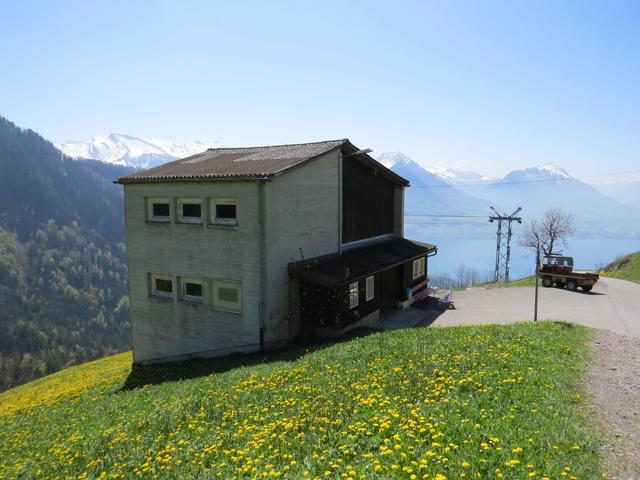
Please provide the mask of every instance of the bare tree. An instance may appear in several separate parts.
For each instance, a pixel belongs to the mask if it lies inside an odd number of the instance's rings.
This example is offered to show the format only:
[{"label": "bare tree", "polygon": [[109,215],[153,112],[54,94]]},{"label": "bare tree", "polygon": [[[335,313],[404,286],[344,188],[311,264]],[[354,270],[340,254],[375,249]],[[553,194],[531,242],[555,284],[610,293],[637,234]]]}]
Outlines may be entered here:
[{"label": "bare tree", "polygon": [[456,270],[456,276],[457,278],[456,287],[460,289],[465,287],[465,276],[467,271],[466,267],[464,263],[460,263],[462,264],[459,264]]},{"label": "bare tree", "polygon": [[561,252],[554,251],[560,246],[567,248],[567,238],[575,232],[573,214],[558,208],[547,210],[542,220],[532,220],[527,226],[519,244],[535,251],[539,240],[541,251],[545,256]]}]

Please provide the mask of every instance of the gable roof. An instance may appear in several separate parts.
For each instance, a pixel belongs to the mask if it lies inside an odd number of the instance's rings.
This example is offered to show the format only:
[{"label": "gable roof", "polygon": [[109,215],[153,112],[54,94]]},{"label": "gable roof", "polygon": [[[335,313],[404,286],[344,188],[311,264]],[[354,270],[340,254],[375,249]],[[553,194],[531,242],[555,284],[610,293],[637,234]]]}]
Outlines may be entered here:
[{"label": "gable roof", "polygon": [[[314,159],[333,150],[340,149],[344,155],[350,155],[360,151],[347,139],[342,139],[310,143],[236,148],[218,148],[163,164],[159,166],[118,178],[115,183],[125,184],[136,183],[149,183],[236,180],[269,180],[275,176],[285,173],[291,169]],[[409,182],[385,167],[364,152],[349,157],[371,166],[394,183],[407,186]]]}]

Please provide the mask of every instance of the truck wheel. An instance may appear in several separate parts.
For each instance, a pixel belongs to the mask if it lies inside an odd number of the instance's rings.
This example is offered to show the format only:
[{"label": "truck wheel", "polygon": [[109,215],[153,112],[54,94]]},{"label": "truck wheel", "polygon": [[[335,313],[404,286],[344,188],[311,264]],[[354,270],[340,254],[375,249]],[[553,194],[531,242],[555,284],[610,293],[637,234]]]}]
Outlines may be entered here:
[{"label": "truck wheel", "polygon": [[542,281],[543,286],[546,287],[550,287],[554,284],[553,283],[552,279],[548,277],[544,277]]},{"label": "truck wheel", "polygon": [[583,291],[588,293],[589,292],[592,290],[592,285],[584,285],[581,287]]},{"label": "truck wheel", "polygon": [[577,285],[576,281],[572,280],[569,280],[566,285],[568,290],[573,292],[576,291],[578,286]]}]

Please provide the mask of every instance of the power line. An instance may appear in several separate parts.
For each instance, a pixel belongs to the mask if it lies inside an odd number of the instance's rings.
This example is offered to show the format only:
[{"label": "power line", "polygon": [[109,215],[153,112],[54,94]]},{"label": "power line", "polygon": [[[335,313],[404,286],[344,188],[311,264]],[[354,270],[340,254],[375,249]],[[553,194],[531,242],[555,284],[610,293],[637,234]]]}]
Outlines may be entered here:
[{"label": "power line", "polygon": [[640,173],[640,170],[630,170],[632,171],[609,173],[576,177],[566,177],[554,179],[528,180],[505,182],[471,183],[466,183],[464,184],[460,183],[441,185],[431,185],[411,186],[408,188],[414,188],[418,189],[427,188],[458,188],[482,186],[497,186],[532,183],[551,183],[582,179],[584,179],[619,175],[625,175],[635,173]]},{"label": "power line", "polygon": [[435,217],[458,218],[477,218],[486,219],[486,216],[476,215],[470,215],[448,214],[404,214],[405,217]]},{"label": "power line", "polygon": [[420,220],[412,221],[410,220],[403,223],[408,224],[448,224],[446,223],[454,224],[474,224],[485,223],[484,221],[478,220]]}]

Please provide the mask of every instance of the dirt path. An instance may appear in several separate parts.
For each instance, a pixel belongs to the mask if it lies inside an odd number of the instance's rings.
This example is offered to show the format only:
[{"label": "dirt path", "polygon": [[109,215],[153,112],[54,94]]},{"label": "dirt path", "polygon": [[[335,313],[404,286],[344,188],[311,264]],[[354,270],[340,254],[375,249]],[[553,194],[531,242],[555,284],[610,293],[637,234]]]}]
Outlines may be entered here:
[{"label": "dirt path", "polygon": [[[547,319],[564,320],[585,325],[592,328],[605,329],[624,335],[640,337],[640,284],[609,278],[601,278],[590,294],[575,292],[554,288],[540,288],[539,319]],[[455,310],[449,310],[438,316],[432,325],[441,326],[487,323],[510,323],[533,319],[533,309],[534,291],[533,287],[515,287],[513,288],[472,288],[466,291],[454,292]]]},{"label": "dirt path", "polygon": [[588,387],[594,407],[594,413],[601,423],[605,433],[603,453],[606,462],[605,467],[610,479],[619,480],[640,480],[640,339],[621,335],[604,330],[597,330],[592,346],[595,357],[589,368],[589,378]]}]

